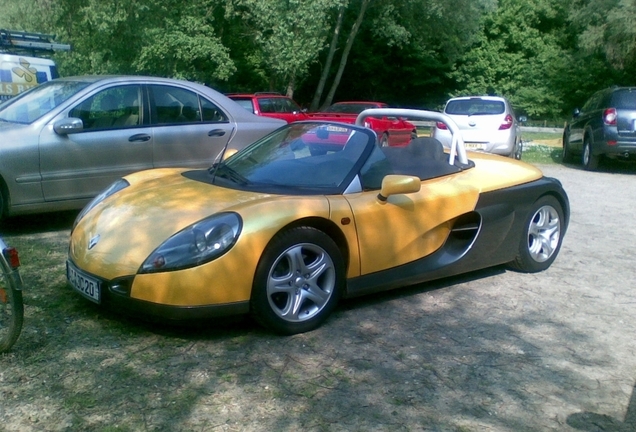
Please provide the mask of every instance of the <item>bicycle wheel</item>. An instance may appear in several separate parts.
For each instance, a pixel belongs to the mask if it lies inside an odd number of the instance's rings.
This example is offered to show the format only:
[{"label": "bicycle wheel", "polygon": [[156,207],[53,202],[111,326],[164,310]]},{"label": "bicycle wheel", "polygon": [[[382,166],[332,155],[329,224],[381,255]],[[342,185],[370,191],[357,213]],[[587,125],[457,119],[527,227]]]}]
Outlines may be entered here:
[{"label": "bicycle wheel", "polygon": [[4,257],[0,257],[0,268],[2,271],[0,274],[0,353],[7,351],[11,348],[18,338],[22,329],[24,309],[19,276],[16,270],[11,269],[4,260]]}]

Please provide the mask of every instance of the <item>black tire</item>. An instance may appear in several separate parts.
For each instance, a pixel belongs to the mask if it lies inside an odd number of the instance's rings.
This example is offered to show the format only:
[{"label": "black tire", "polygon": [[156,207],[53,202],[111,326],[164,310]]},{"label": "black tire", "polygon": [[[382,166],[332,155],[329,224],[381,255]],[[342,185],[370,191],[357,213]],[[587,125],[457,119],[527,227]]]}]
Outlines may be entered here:
[{"label": "black tire", "polygon": [[564,133],[563,137],[563,141],[562,162],[565,163],[572,163],[573,159],[572,154],[568,146],[569,137],[568,137],[566,133]]},{"label": "black tire", "polygon": [[523,141],[521,140],[519,140],[516,145],[513,153],[511,156],[516,160],[521,160],[522,156],[523,146]]},{"label": "black tire", "polygon": [[522,272],[531,273],[539,272],[548,269],[558,255],[562,242],[564,231],[564,216],[561,204],[552,196],[543,196],[533,204],[526,220],[523,234],[520,243],[517,257],[508,265],[512,268]]},{"label": "black tire", "polygon": [[600,156],[592,154],[592,150],[591,141],[587,137],[584,142],[584,147],[582,155],[582,163],[584,168],[589,171],[594,171],[598,169],[599,162]]},{"label": "black tire", "polygon": [[11,287],[12,280],[7,276],[2,275],[0,286],[0,353],[8,351],[13,345],[19,337],[23,323],[23,307],[22,292]]},{"label": "black tire", "polygon": [[344,290],[345,270],[341,252],[333,240],[323,232],[310,227],[298,227],[280,233],[270,242],[258,264],[253,285],[250,306],[252,316],[262,325],[278,333],[289,335],[310,331],[321,325],[335,308]]},{"label": "black tire", "polygon": [[383,133],[380,139],[379,144],[380,142],[380,147],[388,147],[389,145],[389,138],[387,133]]}]

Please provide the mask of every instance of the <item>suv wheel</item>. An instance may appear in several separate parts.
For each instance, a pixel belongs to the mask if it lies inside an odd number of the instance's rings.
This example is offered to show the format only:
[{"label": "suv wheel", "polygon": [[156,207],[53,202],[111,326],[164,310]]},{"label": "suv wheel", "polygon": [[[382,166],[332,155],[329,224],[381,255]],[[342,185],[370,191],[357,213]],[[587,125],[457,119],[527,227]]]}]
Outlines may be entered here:
[{"label": "suv wheel", "polygon": [[586,138],[584,142],[584,146],[582,158],[582,164],[586,170],[593,171],[597,169],[598,167],[600,156],[592,154],[592,149],[590,139]]},{"label": "suv wheel", "polygon": [[563,139],[563,143],[562,162],[565,163],[569,163],[573,162],[573,159],[572,154],[569,148],[568,147],[569,136],[565,133],[564,132]]}]

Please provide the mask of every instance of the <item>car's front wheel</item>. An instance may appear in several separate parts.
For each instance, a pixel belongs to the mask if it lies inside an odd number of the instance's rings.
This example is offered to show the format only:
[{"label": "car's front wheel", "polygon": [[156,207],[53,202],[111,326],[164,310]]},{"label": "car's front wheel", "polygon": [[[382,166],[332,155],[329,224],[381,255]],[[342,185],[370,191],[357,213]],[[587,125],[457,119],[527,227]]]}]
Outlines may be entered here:
[{"label": "car's front wheel", "polygon": [[323,232],[311,227],[299,227],[278,234],[267,247],[258,265],[252,290],[251,305],[251,313],[259,323],[279,333],[286,334],[295,334],[313,330],[323,323],[336,306],[344,288],[345,278],[344,265],[341,252],[333,240]]},{"label": "car's front wheel", "polygon": [[558,254],[561,246],[564,232],[564,216],[562,206],[554,196],[544,196],[534,203],[525,224],[524,232],[520,243],[517,257],[509,266],[523,272],[532,273],[542,271],[550,267]]},{"label": "car's front wheel", "polygon": [[590,138],[586,138],[584,142],[584,147],[582,157],[582,163],[585,169],[590,171],[594,171],[598,168],[600,156],[593,154],[592,149]]}]

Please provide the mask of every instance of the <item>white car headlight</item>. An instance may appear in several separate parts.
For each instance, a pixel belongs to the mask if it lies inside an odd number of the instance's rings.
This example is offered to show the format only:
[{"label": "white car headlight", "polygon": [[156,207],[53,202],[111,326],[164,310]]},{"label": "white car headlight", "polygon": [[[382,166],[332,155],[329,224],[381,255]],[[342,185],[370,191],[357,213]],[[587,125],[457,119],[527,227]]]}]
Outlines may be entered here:
[{"label": "white car headlight", "polygon": [[220,213],[198,222],[175,234],[156,249],[145,261],[140,268],[139,273],[148,273],[177,270],[193,267],[217,258],[224,254],[234,245],[240,233],[242,226],[242,221],[237,213]]},{"label": "white car headlight", "polygon": [[93,200],[88,203],[78,215],[75,220],[73,227],[74,228],[77,224],[87,213],[101,202],[110,196],[123,189],[129,186],[129,182],[123,179],[119,179],[113,183],[99,194]]}]

